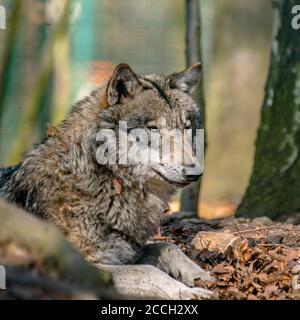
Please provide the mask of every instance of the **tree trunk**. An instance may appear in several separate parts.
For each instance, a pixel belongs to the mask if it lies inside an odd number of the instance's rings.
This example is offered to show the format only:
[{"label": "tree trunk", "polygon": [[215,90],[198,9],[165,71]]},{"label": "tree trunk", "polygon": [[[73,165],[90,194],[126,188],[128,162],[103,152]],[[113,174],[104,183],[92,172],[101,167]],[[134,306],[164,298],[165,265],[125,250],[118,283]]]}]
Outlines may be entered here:
[{"label": "tree trunk", "polygon": [[273,2],[274,10],[274,35],[270,68],[261,116],[261,122],[256,141],[256,150],[252,175],[245,195],[237,211],[238,215],[251,217],[264,215],[275,218],[282,214],[300,211],[300,198],[299,194],[300,186],[300,72],[300,37],[299,30],[294,30],[291,23],[293,18],[292,7],[297,4],[298,0],[278,0]]},{"label": "tree trunk", "polygon": [[[186,65],[189,66],[193,64],[202,60],[201,47],[201,33],[200,4],[199,0],[186,0],[185,9],[186,33]],[[201,181],[198,181],[187,188],[182,192],[181,201],[181,210],[195,212],[196,216],[198,213],[198,207]],[[201,85],[198,89],[195,97],[197,103],[201,109],[202,117],[202,123],[204,126],[204,102],[203,85],[203,81],[201,81]]]}]

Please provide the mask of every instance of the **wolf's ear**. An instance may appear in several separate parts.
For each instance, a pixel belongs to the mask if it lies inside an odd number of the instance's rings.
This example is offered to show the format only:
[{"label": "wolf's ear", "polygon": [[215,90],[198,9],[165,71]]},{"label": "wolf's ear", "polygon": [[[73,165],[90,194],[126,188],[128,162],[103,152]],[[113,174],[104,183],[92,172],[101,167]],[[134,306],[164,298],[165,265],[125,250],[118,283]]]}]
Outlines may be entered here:
[{"label": "wolf's ear", "polygon": [[196,63],[191,66],[185,70],[179,73],[171,75],[170,78],[170,87],[179,89],[189,94],[192,93],[200,79],[201,75],[202,66],[201,63]]},{"label": "wolf's ear", "polygon": [[112,76],[108,84],[107,91],[107,101],[110,107],[111,106],[120,102],[124,102],[124,100],[133,98],[135,94],[137,94],[142,88],[137,76],[131,69],[128,65],[123,63],[117,66],[114,71]]}]

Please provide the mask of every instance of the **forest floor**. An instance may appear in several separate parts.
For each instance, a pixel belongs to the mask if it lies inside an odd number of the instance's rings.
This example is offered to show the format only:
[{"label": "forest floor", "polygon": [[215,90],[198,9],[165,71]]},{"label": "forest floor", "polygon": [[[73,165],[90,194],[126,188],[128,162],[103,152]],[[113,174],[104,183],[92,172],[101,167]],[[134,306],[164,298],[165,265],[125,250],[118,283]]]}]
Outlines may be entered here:
[{"label": "forest floor", "polygon": [[156,240],[167,241],[177,244],[190,258],[206,270],[210,270],[217,281],[213,283],[197,282],[197,286],[213,290],[215,299],[249,299],[253,300],[278,299],[300,299],[300,225],[296,224],[300,222],[300,215],[296,215],[283,222],[274,222],[265,217],[252,219],[237,218],[229,218],[222,220],[205,221],[193,218],[179,219],[170,218],[161,228],[160,233]]},{"label": "forest floor", "polygon": [[[155,241],[167,241],[177,244],[189,257],[203,268],[212,272],[217,282],[210,283],[198,281],[195,285],[209,289],[214,292],[214,299],[300,299],[300,215],[290,218],[284,222],[273,222],[267,218],[243,219],[229,218],[225,219],[206,221],[180,214],[173,216],[169,216],[160,229],[160,235],[156,236]],[[0,244],[1,264],[8,266],[7,273],[8,279],[7,290],[0,290],[0,299],[98,299],[94,294],[74,288],[64,281],[50,279],[44,271],[44,263],[39,256],[35,256],[31,252],[12,243]]]}]

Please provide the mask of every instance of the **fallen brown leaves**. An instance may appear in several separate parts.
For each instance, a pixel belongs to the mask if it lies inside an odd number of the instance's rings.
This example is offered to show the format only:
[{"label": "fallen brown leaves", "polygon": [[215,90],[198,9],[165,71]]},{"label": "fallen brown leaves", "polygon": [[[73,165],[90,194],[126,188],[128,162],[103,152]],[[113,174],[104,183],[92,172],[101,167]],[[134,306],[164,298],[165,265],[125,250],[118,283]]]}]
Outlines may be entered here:
[{"label": "fallen brown leaves", "polygon": [[168,237],[169,241],[176,243],[188,256],[205,269],[211,271],[218,282],[210,283],[197,281],[196,285],[213,290],[215,299],[277,300],[282,299],[300,299],[300,227],[289,224],[273,222],[267,218],[257,218],[253,220],[245,219],[235,219],[231,218],[223,221],[203,222],[191,219],[176,220],[160,228],[162,235]]}]

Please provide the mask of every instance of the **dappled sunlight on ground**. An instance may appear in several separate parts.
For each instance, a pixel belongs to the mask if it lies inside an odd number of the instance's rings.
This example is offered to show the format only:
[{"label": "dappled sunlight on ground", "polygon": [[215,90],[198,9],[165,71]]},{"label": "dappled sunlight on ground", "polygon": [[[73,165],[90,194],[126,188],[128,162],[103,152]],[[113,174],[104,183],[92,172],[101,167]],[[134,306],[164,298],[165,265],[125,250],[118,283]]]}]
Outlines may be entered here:
[{"label": "dappled sunlight on ground", "polygon": [[[229,200],[224,200],[222,201],[201,201],[199,211],[199,217],[200,217],[206,220],[215,219],[224,219],[233,216],[237,207],[237,203],[234,202]],[[170,214],[180,211],[180,201],[178,200],[172,200],[169,202],[170,210]]]}]

